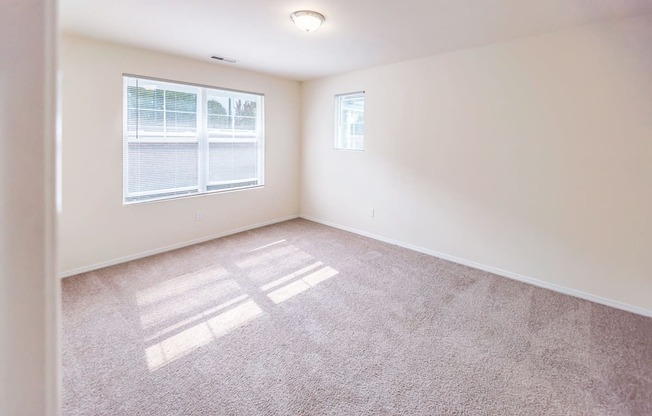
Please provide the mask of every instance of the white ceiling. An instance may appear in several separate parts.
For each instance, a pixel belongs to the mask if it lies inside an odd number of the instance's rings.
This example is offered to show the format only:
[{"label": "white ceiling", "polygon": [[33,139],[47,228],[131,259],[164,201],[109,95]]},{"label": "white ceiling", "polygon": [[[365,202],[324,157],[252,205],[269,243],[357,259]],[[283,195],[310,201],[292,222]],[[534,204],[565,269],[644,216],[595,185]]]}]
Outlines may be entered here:
[{"label": "white ceiling", "polygon": [[[236,59],[237,64],[215,63],[264,72],[299,80],[303,80],[427,56],[459,49],[548,32],[577,25],[652,12],[652,0],[312,0],[60,0],[60,18],[63,31],[205,60],[214,54]],[[326,15],[326,22],[317,32],[309,33],[300,32],[289,18],[290,13],[302,9],[314,10]]]}]

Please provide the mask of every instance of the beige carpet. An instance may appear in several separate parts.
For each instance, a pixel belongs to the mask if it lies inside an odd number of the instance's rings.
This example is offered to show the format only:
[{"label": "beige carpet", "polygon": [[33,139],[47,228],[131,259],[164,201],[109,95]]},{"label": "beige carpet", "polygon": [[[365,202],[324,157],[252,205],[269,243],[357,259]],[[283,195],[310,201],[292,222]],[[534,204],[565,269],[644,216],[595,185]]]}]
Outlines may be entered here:
[{"label": "beige carpet", "polygon": [[510,280],[303,220],[295,220],[65,279],[63,283],[63,395],[64,415],[549,415],[652,415],[652,320]]}]

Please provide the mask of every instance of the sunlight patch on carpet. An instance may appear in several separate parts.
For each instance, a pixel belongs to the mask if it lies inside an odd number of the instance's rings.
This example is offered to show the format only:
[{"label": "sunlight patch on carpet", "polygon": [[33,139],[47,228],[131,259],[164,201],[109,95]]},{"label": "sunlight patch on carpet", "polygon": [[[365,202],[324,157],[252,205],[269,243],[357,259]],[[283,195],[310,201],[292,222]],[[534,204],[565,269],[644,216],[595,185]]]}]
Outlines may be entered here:
[{"label": "sunlight patch on carpet", "polygon": [[177,297],[180,292],[183,292],[207,285],[228,276],[227,270],[220,266],[213,266],[177,277],[163,282],[155,286],[148,288],[137,293],[136,298],[138,306],[142,307],[166,300],[170,298]]},{"label": "sunlight patch on carpet", "polygon": [[251,250],[249,250],[249,253],[264,249],[268,248],[272,246],[286,242],[286,239],[281,239],[281,240],[271,243],[261,246]]},{"label": "sunlight patch on carpet", "polygon": [[304,277],[270,293],[266,296],[276,304],[281,303],[299,294],[336,275],[340,272],[330,267],[325,267]]},{"label": "sunlight patch on carpet", "polygon": [[150,371],[154,371],[183,357],[204,346],[262,314],[262,309],[253,300],[249,300],[231,309],[180,332],[146,349],[145,354]]},{"label": "sunlight patch on carpet", "polygon": [[260,287],[262,291],[266,291],[275,287],[279,286],[284,283],[294,279],[322,265],[322,262],[317,262],[310,265],[295,272],[289,274],[276,280]]}]

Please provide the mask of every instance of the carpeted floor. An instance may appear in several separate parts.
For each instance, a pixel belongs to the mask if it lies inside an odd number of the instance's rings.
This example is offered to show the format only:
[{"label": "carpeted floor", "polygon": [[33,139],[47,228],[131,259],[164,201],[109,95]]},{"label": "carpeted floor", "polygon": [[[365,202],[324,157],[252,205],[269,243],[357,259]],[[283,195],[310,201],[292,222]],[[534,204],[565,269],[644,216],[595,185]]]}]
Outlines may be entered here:
[{"label": "carpeted floor", "polygon": [[545,290],[304,220],[294,220],[65,279],[63,283],[63,415],[545,415],[652,415],[652,318],[647,318]]}]

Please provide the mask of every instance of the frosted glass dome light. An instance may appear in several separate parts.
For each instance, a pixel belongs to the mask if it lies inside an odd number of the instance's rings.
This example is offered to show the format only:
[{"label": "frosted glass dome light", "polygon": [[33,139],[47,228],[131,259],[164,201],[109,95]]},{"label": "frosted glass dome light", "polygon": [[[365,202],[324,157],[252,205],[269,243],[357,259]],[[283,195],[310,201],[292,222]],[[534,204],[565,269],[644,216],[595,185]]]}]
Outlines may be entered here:
[{"label": "frosted glass dome light", "polygon": [[299,29],[307,32],[311,32],[317,30],[321,25],[325,19],[323,15],[317,12],[306,10],[303,10],[294,12],[290,16],[295,24]]}]

